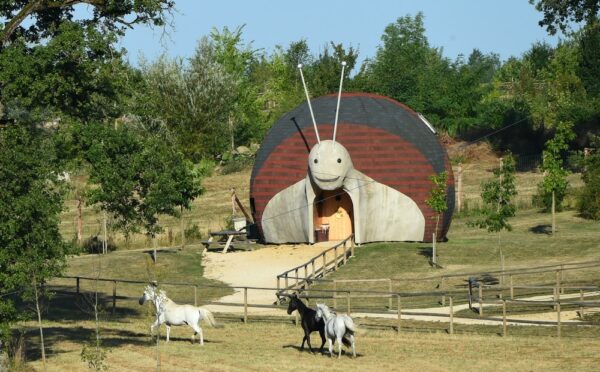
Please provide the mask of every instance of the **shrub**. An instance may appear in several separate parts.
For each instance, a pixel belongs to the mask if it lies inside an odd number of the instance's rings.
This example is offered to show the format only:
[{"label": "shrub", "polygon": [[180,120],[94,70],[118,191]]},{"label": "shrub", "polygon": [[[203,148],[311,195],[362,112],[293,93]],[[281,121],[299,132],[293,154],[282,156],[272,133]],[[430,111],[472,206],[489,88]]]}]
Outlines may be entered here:
[{"label": "shrub", "polygon": [[596,137],[594,142],[595,144],[595,151],[585,159],[584,168],[582,174],[582,178],[585,184],[580,194],[578,202],[578,209],[582,217],[596,220],[600,220],[600,137]]},{"label": "shrub", "polygon": [[[90,254],[98,254],[102,253],[102,239],[98,236],[92,236],[84,241],[83,246],[84,251]],[[107,249],[109,253],[116,250],[116,246],[112,238],[109,237],[107,243]]]}]

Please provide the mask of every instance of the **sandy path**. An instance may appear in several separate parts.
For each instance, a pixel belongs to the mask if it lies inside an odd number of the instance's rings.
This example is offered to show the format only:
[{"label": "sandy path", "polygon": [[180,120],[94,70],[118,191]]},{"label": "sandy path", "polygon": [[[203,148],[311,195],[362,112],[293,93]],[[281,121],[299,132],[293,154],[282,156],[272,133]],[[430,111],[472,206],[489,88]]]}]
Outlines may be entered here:
[{"label": "sandy path", "polygon": [[[222,281],[232,286],[244,286],[276,288],[277,284],[276,276],[287,270],[304,263],[324,250],[332,246],[332,241],[313,245],[286,245],[266,247],[253,251],[237,251],[224,254],[216,252],[209,252],[205,254],[205,277]],[[449,322],[449,306],[439,307],[403,310],[402,319],[428,321]],[[548,322],[547,326],[556,321],[556,312],[551,311],[541,313],[518,315],[509,315],[508,325],[526,325],[521,320]],[[275,291],[271,290],[249,290],[248,291],[248,304],[271,305],[276,301]],[[500,325],[503,319],[499,316],[494,319],[460,318],[454,316],[454,323],[461,324]],[[260,315],[284,315],[285,311],[274,309],[255,307],[250,306],[248,310],[249,314]],[[211,311],[233,313],[243,313],[243,306],[207,305]],[[244,299],[243,290],[236,290],[234,294],[220,298],[218,302],[227,303],[243,303]],[[352,313],[353,317],[374,317],[396,319],[398,315],[392,312],[379,314],[361,313]],[[579,321],[576,311],[562,311],[560,321],[566,323]],[[526,298],[531,301],[553,301],[552,295],[545,295]],[[468,308],[467,304],[453,306],[454,313]],[[561,295],[561,299],[579,298],[579,294],[573,294]],[[585,296],[599,296],[600,292],[588,292]],[[493,304],[484,304],[484,307],[501,306]]]},{"label": "sandy path", "polygon": [[[277,275],[306,262],[326,249],[334,245],[331,242],[312,245],[290,245],[270,246],[252,251],[236,251],[225,254],[218,252],[209,252],[205,254],[204,263],[204,277],[219,280],[233,286],[265,287],[272,288],[277,288]],[[255,290],[249,289],[248,294],[248,304],[270,305],[276,301],[275,290]],[[220,298],[218,302],[231,303],[244,303],[243,290],[239,289],[234,294]],[[239,313],[243,312],[243,307],[235,306],[209,305],[210,311]],[[275,309],[269,309],[250,307],[249,313],[262,315],[271,314],[283,314],[283,312]]]}]

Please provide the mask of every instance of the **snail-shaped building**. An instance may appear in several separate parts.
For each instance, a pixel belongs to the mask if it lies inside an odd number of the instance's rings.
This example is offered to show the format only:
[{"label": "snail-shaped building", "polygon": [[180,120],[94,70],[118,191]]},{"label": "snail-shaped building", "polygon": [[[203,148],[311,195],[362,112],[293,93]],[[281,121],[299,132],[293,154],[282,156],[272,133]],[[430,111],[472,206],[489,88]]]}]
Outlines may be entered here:
[{"label": "snail-shaped building", "polygon": [[404,105],[387,97],[362,93],[348,93],[341,96],[336,119],[337,95],[328,95],[311,100],[313,115],[306,101],[277,121],[268,133],[257,154],[250,185],[250,204],[260,237],[267,243],[313,243],[326,237],[330,240],[341,240],[353,233],[356,243],[383,241],[431,241],[436,224],[435,213],[426,203],[433,185],[429,177],[444,171],[448,172],[447,197],[448,210],[441,217],[437,234],[437,240],[443,240],[449,228],[454,207],[454,181],[449,160],[433,129],[423,116]]}]

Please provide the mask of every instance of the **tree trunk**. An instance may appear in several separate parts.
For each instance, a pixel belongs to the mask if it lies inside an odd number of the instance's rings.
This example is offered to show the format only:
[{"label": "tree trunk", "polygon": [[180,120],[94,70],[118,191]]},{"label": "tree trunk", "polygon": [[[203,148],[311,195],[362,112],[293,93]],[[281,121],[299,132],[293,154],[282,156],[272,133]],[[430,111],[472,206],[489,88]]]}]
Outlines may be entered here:
[{"label": "tree trunk", "polygon": [[182,205],[181,207],[180,220],[181,239],[181,248],[183,249],[185,246],[185,235],[184,222],[183,213],[184,209]]},{"label": "tree trunk", "polygon": [[555,200],[555,192],[553,189],[552,194],[552,203],[551,207],[552,217],[552,236],[554,236],[556,227],[556,223],[555,208],[556,207]]},{"label": "tree trunk", "polygon": [[44,372],[47,371],[46,362],[45,348],[44,341],[43,328],[41,318],[41,312],[39,304],[39,295],[37,287],[37,281],[34,275],[33,279],[36,310],[38,319],[38,323],[40,334],[40,339],[41,349],[43,368]]},{"label": "tree trunk", "polygon": [[83,224],[82,211],[82,207],[83,201],[81,196],[79,195],[77,198],[77,239],[78,245],[82,246],[83,242]]},{"label": "tree trunk", "polygon": [[107,254],[107,219],[106,212],[103,212],[103,241],[102,246],[103,250],[103,254]]}]

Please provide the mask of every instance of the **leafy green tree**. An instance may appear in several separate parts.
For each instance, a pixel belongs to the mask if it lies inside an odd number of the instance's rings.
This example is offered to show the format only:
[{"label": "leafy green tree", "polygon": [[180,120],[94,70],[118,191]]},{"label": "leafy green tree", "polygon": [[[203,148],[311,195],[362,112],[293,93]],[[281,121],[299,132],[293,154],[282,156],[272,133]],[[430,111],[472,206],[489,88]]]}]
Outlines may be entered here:
[{"label": "leafy green tree", "polygon": [[[162,26],[168,22],[168,18],[176,3],[171,0],[64,0],[42,1],[16,0],[5,0],[0,3],[0,19],[5,21],[0,26],[0,48],[10,42],[22,37],[28,42],[37,42],[43,39],[53,37],[57,31],[55,27],[66,21],[72,22],[76,5],[83,4],[93,7],[93,11],[89,18],[76,21],[81,24],[97,24],[109,31],[113,31],[123,34],[128,29],[137,24],[147,24]],[[24,20],[33,20],[30,24],[23,25]]]},{"label": "leafy green tree", "polygon": [[569,173],[564,167],[563,160],[565,153],[569,148],[569,142],[576,138],[572,129],[573,124],[569,122],[559,122],[556,127],[556,131],[553,138],[546,142],[546,148],[543,153],[543,163],[541,168],[544,172],[544,178],[538,185],[539,192],[541,199],[544,204],[546,211],[550,210],[552,214],[552,234],[555,234],[555,215],[556,209],[561,210],[563,200],[565,196],[568,185],[567,177]]},{"label": "leafy green tree", "polygon": [[447,171],[444,171],[437,175],[433,175],[428,178],[433,182],[433,186],[430,192],[430,197],[426,200],[426,204],[433,210],[436,212],[436,223],[433,238],[433,244],[432,261],[435,265],[437,263],[436,250],[436,243],[439,235],[438,234],[439,221],[442,214],[448,209],[446,192],[448,177]]},{"label": "leafy green tree", "polygon": [[546,27],[547,32],[553,36],[559,30],[566,32],[570,23],[578,23],[583,21],[588,22],[593,22],[596,18],[600,10],[600,1],[596,0],[529,0],[530,4],[534,4],[538,11],[543,12],[544,18],[538,23],[542,27]]},{"label": "leafy green tree", "polygon": [[513,156],[510,154],[501,159],[501,166],[493,170],[494,175],[492,179],[482,183],[481,188],[481,196],[484,204],[482,209],[480,218],[469,222],[469,225],[484,229],[492,233],[494,232],[498,234],[498,246],[500,257],[502,270],[504,270],[504,258],[501,247],[500,240],[502,230],[511,231],[512,227],[507,220],[511,217],[514,217],[516,210],[513,199],[517,194],[515,183],[515,164]]},{"label": "leafy green tree", "polygon": [[596,136],[592,141],[592,145],[595,147],[590,155],[586,156],[584,169],[581,175],[585,185],[579,196],[578,203],[578,209],[582,216],[589,219],[600,220],[600,141],[600,137]]},{"label": "leafy green tree", "polygon": [[88,204],[97,204],[113,217],[116,228],[127,234],[143,230],[148,236],[153,237],[162,230],[158,222],[159,215],[179,216],[181,208],[189,209],[191,201],[203,192],[192,170],[191,164],[185,161],[181,153],[175,150],[171,139],[163,133],[150,134],[135,128],[124,126],[115,129],[110,126],[96,124],[86,126],[82,146],[85,158],[90,166],[90,182],[95,186],[88,193]]},{"label": "leafy green tree", "polygon": [[[71,247],[63,241],[59,230],[60,216],[63,206],[64,188],[57,177],[59,169],[56,168],[54,144],[49,136],[34,127],[12,124],[0,130],[0,218],[0,294],[2,298],[0,309],[0,338],[5,340],[11,336],[7,328],[17,317],[13,301],[7,293],[16,293],[15,297],[38,302],[41,295],[38,286],[50,278],[60,274],[64,266],[65,255],[71,251]],[[37,306],[41,332],[41,317]],[[45,355],[42,335],[42,354]]]}]

